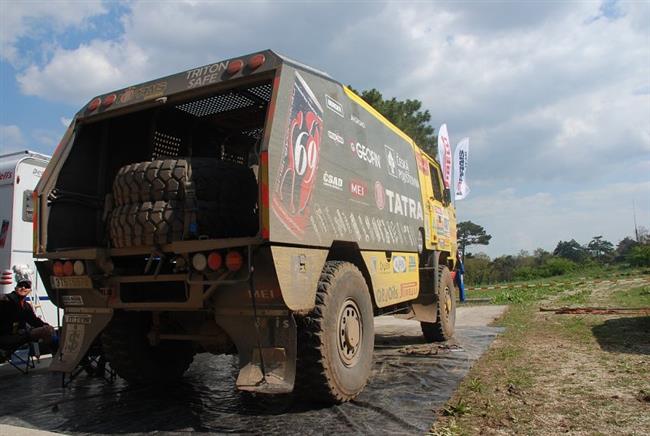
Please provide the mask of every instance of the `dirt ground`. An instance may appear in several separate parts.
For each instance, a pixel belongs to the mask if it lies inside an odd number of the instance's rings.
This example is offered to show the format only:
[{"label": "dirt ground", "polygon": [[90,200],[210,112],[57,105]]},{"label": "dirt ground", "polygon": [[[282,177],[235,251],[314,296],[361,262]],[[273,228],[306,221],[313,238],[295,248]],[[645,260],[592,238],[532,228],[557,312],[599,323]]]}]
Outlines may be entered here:
[{"label": "dirt ground", "polygon": [[441,411],[441,415],[430,432],[437,435],[470,434],[527,434],[550,435],[562,434],[645,435],[650,434],[650,317],[639,315],[560,315],[550,312],[540,312],[539,307],[585,306],[616,307],[627,306],[650,307],[650,287],[636,281],[585,285],[561,291],[533,304],[514,305],[500,323],[508,330],[493,343],[491,350],[474,366],[455,395]]}]

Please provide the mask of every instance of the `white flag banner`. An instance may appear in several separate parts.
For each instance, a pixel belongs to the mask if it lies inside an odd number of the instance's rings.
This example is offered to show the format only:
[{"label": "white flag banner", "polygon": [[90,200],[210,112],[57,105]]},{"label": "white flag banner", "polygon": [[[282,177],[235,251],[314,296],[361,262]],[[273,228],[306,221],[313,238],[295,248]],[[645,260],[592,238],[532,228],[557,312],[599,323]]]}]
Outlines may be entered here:
[{"label": "white flag banner", "polygon": [[443,181],[445,188],[450,188],[452,168],[452,153],[446,124],[442,124],[439,130],[438,139],[438,159],[441,166]]},{"label": "white flag banner", "polygon": [[467,183],[467,171],[469,160],[469,138],[464,138],[457,144],[454,155],[454,176],[455,200],[462,200],[469,194],[470,189]]}]

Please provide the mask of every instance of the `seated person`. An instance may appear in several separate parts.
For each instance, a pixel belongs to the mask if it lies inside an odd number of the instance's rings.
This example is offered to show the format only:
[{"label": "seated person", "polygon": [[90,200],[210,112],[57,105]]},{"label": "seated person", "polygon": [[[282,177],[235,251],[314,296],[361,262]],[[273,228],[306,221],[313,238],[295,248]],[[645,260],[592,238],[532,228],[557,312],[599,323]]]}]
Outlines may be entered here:
[{"label": "seated person", "polygon": [[0,295],[0,348],[7,350],[14,350],[27,343],[41,340],[46,343],[51,343],[55,339],[55,335],[53,327],[47,324],[37,317],[31,305],[24,299],[30,294],[32,284],[30,280],[21,277],[16,286],[14,291],[9,294]]}]

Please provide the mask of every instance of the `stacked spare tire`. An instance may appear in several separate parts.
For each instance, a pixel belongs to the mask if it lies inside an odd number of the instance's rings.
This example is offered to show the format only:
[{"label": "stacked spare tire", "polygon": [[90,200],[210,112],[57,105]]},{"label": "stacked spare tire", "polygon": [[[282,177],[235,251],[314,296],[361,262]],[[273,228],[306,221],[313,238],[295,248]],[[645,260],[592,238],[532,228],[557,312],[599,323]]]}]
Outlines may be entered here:
[{"label": "stacked spare tire", "polygon": [[118,248],[159,245],[187,239],[220,238],[254,236],[258,229],[257,206],[257,184],[255,176],[250,168],[237,163],[210,158],[185,158],[157,160],[126,165],[118,171],[113,184],[113,207],[109,216],[109,233],[112,246]]}]

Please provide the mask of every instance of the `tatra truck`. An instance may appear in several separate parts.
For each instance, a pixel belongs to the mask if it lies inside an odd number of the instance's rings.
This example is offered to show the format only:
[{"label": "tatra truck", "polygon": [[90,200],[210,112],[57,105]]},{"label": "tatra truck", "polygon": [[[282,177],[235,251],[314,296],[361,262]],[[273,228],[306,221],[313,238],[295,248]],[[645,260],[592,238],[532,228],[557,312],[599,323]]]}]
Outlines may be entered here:
[{"label": "tatra truck", "polygon": [[71,373],[92,344],[100,343],[111,367],[129,383],[162,383],[182,377],[197,353],[238,354],[237,389],[259,393],[276,394],[297,390],[320,402],[339,403],[354,399],[363,389],[371,375],[374,340],[373,316],[392,314],[419,321],[427,341],[445,340],[453,336],[456,302],[453,277],[457,249],[455,211],[441,177],[440,166],[405,134],[349,89],[322,72],[267,50],[215,63],[95,97],[79,111],[58,146],[33,195],[34,255],[50,299],[64,311],[61,343],[50,370]]}]

